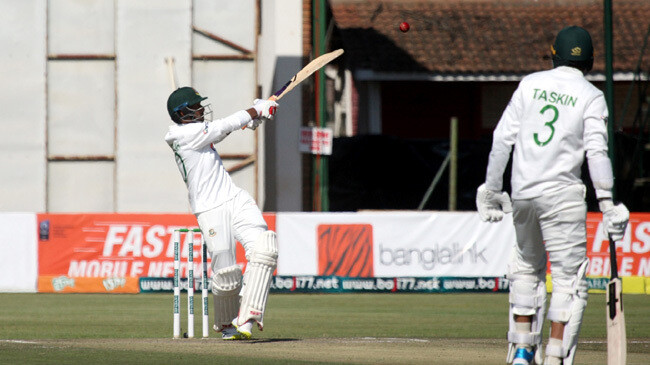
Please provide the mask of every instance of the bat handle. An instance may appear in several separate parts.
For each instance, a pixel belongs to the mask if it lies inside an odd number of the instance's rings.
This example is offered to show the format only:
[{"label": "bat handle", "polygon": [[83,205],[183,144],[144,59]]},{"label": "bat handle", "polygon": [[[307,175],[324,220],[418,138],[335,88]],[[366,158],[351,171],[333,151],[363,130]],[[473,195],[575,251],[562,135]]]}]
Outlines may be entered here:
[{"label": "bat handle", "polygon": [[611,277],[613,279],[618,277],[617,259],[616,256],[616,246],[615,242],[612,238],[611,235],[608,235],[609,241],[610,255]]},{"label": "bat handle", "polygon": [[[278,99],[277,95],[273,94],[275,95],[270,96],[267,100],[277,101]],[[244,126],[241,128],[242,130],[246,129],[246,126]]]}]

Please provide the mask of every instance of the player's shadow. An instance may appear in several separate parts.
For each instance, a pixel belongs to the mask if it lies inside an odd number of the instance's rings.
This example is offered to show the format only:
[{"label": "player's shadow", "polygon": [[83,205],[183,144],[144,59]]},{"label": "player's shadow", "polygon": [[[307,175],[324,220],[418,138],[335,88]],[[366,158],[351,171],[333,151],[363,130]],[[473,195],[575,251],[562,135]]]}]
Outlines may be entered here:
[{"label": "player's shadow", "polygon": [[254,339],[246,341],[242,341],[241,343],[248,344],[270,343],[288,342],[301,341],[300,339],[292,338],[269,338],[267,339]]}]

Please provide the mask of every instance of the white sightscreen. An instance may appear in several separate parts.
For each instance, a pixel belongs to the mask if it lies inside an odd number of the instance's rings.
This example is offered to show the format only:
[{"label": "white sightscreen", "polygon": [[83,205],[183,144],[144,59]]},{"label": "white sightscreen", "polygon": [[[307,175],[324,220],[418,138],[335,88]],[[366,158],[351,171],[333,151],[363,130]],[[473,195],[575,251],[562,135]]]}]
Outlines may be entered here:
[{"label": "white sightscreen", "polygon": [[38,263],[37,230],[37,221],[35,213],[0,213],[0,258],[2,258],[2,265],[0,265],[0,292],[37,292]]}]

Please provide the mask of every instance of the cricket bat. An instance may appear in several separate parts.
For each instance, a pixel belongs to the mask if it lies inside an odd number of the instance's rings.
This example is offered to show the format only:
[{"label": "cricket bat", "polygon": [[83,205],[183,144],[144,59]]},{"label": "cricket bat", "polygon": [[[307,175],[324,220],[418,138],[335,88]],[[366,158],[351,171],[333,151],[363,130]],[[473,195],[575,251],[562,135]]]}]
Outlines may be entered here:
[{"label": "cricket bat", "polygon": [[344,49],[337,49],[337,50],[324,54],[316,58],[309,63],[297,73],[272,95],[268,99],[276,101],[280,99],[290,91],[318,70],[337,58],[344,53]]},{"label": "cricket bat", "polygon": [[622,295],[622,283],[618,275],[615,244],[610,235],[609,240],[610,254],[611,276],[606,290],[607,310],[607,365],[622,365],[626,364],[626,340],[625,319],[623,310]]}]

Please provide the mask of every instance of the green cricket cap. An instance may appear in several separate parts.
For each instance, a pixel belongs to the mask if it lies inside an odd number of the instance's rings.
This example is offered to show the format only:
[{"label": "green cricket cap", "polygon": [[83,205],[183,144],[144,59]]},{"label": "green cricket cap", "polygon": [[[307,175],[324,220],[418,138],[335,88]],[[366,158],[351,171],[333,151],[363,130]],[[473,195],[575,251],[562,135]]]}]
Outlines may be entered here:
[{"label": "green cricket cap", "polygon": [[588,61],[593,59],[593,46],[592,39],[588,31],[578,26],[569,26],[562,29],[557,35],[554,43],[551,47],[552,55],[566,61]]}]

